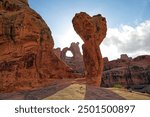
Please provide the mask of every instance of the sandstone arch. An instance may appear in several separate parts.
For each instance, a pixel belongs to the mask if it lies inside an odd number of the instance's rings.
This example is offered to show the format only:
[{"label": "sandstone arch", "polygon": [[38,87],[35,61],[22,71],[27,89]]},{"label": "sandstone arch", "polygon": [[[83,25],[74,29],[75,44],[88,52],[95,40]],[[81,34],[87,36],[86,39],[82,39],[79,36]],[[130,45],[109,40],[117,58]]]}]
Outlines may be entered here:
[{"label": "sandstone arch", "polygon": [[66,57],[72,58],[74,56],[72,52],[73,51],[68,50],[66,53]]},{"label": "sandstone arch", "polygon": [[[63,50],[62,48],[61,55],[61,57],[60,57],[67,65],[71,67],[74,71],[75,72],[83,74],[84,70],[83,59],[83,57],[80,51],[79,44],[79,42],[75,43],[74,41],[73,44],[72,42],[69,48],[67,47],[66,46]],[[67,51],[71,51],[73,55],[72,57],[67,57],[66,54]]]},{"label": "sandstone arch", "polygon": [[73,57],[71,58],[76,59],[82,59],[82,55],[80,51],[79,44],[79,42],[75,43],[76,42],[72,42],[69,48],[67,47],[63,48],[61,52],[61,59],[64,60],[65,60],[67,51],[71,51],[71,52],[73,55]]},{"label": "sandstone arch", "polygon": [[66,55],[67,51],[71,50],[67,47],[66,47],[62,49],[61,54],[61,59],[65,61],[66,57]]}]

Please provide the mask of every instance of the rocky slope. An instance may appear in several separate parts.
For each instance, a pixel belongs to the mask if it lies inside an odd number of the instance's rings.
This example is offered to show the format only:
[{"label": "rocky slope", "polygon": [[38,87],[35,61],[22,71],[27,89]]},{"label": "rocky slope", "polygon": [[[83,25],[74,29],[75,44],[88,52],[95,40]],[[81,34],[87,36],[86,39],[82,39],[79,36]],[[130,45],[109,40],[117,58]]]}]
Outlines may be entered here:
[{"label": "rocky slope", "polygon": [[47,25],[42,18],[42,17],[29,7],[28,0],[1,0],[0,3],[0,91],[3,92],[14,91],[12,90],[29,89],[35,87],[43,86],[48,84],[49,79],[55,78],[74,77],[71,73],[71,69],[54,54],[53,49],[54,44],[53,39],[51,35],[51,32]]}]

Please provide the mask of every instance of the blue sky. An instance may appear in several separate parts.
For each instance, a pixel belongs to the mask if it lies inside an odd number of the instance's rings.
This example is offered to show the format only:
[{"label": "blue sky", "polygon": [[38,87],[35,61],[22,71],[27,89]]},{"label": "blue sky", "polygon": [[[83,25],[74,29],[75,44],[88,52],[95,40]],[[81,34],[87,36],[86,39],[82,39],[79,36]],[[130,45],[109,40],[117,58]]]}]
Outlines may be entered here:
[{"label": "blue sky", "polygon": [[[124,49],[124,51],[120,48],[124,48],[124,47],[121,47],[121,43],[117,44],[112,44],[116,41],[122,41],[126,38],[122,38],[117,37],[113,37],[118,35],[117,34],[121,36],[125,33],[133,37],[133,34],[129,34],[132,32],[137,33],[139,25],[142,31],[143,30],[142,23],[144,23],[143,25],[148,21],[150,20],[150,0],[29,0],[29,3],[30,7],[40,14],[46,22],[50,28],[51,29],[55,44],[55,49],[56,47],[60,47],[62,48],[70,45],[71,42],[75,42],[79,41],[82,45],[82,42],[78,35],[77,35],[73,29],[72,23],[72,19],[75,14],[82,11],[86,12],[90,15],[101,14],[107,19],[108,29],[107,36],[101,47],[103,56],[107,56],[111,59],[113,59],[117,57],[122,53],[126,53],[133,57],[137,55],[144,54],[149,54],[150,50],[140,50],[139,52],[135,51],[127,51]],[[110,51],[114,49],[115,53],[112,57],[112,55]],[[128,43],[133,43],[131,42],[132,38],[130,37],[125,37],[131,39],[130,42],[127,38]],[[145,33],[143,34],[147,36],[149,33],[149,30],[147,35]],[[138,41],[139,40],[137,36],[141,36],[140,35],[136,35]],[[122,42],[122,46],[126,44]],[[116,33],[114,36],[112,32]],[[145,24],[149,26],[149,21],[148,24]],[[129,49],[129,47],[125,47],[127,48]],[[136,50],[136,46],[134,49]],[[145,41],[144,38],[143,41]],[[109,46],[112,45],[112,47]]]}]

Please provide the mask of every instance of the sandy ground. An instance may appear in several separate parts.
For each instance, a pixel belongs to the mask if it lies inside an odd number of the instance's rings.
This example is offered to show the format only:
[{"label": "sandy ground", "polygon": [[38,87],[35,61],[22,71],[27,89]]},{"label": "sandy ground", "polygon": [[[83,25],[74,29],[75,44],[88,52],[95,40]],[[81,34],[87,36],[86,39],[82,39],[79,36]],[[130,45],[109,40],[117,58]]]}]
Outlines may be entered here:
[{"label": "sandy ground", "polygon": [[97,87],[86,85],[85,86],[84,79],[78,79],[74,80],[70,79],[71,80],[65,79],[62,80],[58,80],[49,86],[31,90],[14,92],[10,93],[0,93],[0,99],[7,100],[42,100],[40,99],[47,100],[150,100],[150,95],[136,92],[131,92],[125,89],[113,88],[107,88]]},{"label": "sandy ground", "polygon": [[84,99],[86,92],[86,86],[84,85],[77,84],[73,84],[67,87],[62,90],[59,91],[53,95],[45,98],[47,100],[55,100],[55,99],[59,100],[63,99],[64,100],[71,100],[69,99],[74,100],[80,100]]},{"label": "sandy ground", "polygon": [[128,91],[127,89],[115,88],[110,88],[108,89],[119,95],[128,100],[150,100],[150,94],[143,93],[132,91]]},{"label": "sandy ground", "polygon": [[[43,99],[50,100],[62,100],[60,99],[67,100],[76,100],[93,99],[101,99],[99,100],[108,99],[122,99],[120,98],[127,100],[150,100],[150,95],[136,92],[131,92],[125,89],[113,88],[105,89],[107,88],[101,88],[97,89],[97,94],[94,93],[96,89],[96,87],[89,87],[94,91],[92,92],[90,91],[88,92],[87,87],[89,86],[78,84],[73,84],[71,85],[66,88],[63,88],[65,89],[59,91],[53,95],[45,98]],[[88,93],[91,93],[91,96],[86,94]],[[105,91],[105,95],[104,93]]]}]

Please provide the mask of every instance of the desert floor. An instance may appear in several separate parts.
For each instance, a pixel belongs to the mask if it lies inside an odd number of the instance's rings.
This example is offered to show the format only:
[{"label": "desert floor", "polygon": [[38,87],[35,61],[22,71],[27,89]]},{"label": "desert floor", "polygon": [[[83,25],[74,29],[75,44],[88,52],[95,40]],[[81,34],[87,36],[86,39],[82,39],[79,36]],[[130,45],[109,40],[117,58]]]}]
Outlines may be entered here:
[{"label": "desert floor", "polygon": [[0,93],[0,99],[7,100],[42,100],[40,99],[47,100],[150,100],[150,95],[148,94],[131,91],[121,88],[107,88],[90,86],[85,84],[85,80],[80,78],[81,79],[74,79],[76,80],[70,79],[63,79],[54,81],[50,86],[23,91],[14,92],[10,93]]}]

